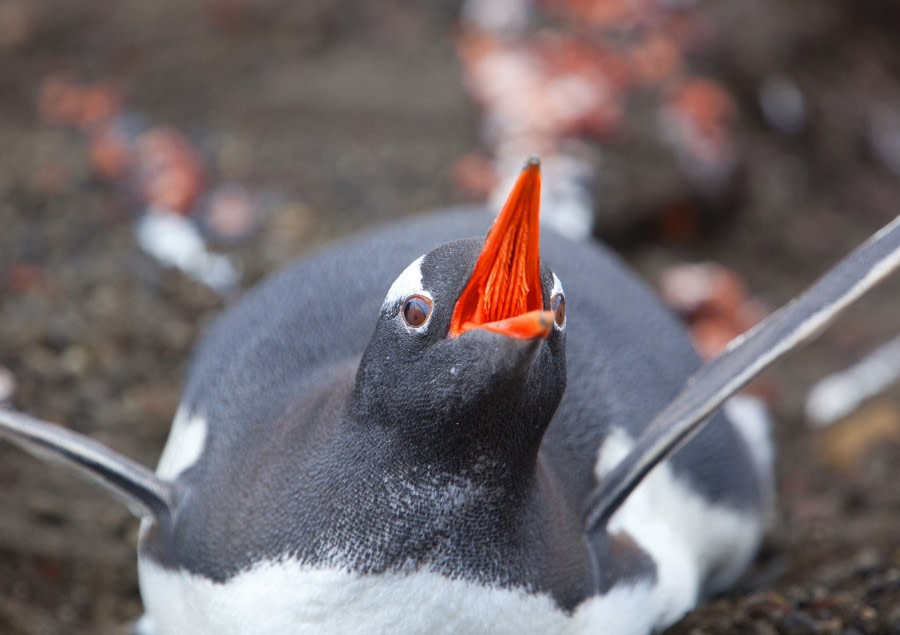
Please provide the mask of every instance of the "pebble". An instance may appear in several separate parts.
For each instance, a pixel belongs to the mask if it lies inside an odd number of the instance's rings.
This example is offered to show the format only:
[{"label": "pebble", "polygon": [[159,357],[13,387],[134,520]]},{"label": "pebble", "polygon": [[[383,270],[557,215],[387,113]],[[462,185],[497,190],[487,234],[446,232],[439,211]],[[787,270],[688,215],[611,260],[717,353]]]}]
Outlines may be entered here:
[{"label": "pebble", "polygon": [[786,635],[815,635],[820,633],[817,621],[810,615],[803,611],[795,610],[786,614],[778,623],[778,630]]},{"label": "pebble", "polygon": [[217,291],[224,294],[230,293],[240,282],[240,272],[235,262],[225,255],[209,252],[203,239],[196,227],[192,222],[175,212],[157,208],[151,208],[139,219],[136,229],[138,241],[143,250],[158,260],[161,264],[178,268],[191,277]]},{"label": "pebble", "polygon": [[219,239],[231,242],[239,241],[249,236],[258,228],[261,212],[258,202],[247,189],[240,185],[232,183],[226,183],[216,188],[208,197],[202,213],[205,226]]},{"label": "pebble", "polygon": [[793,81],[783,75],[770,75],[764,79],[759,90],[759,101],[762,112],[768,124],[783,134],[795,134],[801,132],[805,126],[807,118],[805,100],[802,92]]}]

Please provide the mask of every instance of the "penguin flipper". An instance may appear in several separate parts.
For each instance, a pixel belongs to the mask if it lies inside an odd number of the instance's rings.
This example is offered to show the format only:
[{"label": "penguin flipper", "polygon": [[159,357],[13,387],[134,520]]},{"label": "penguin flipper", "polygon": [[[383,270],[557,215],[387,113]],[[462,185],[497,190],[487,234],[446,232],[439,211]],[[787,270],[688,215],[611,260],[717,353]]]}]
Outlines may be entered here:
[{"label": "penguin flipper", "polygon": [[173,503],[173,487],[172,483],[159,478],[149,469],[115,452],[95,441],[57,425],[40,420],[0,405],[0,437],[41,459],[61,464],[100,483],[125,503],[137,517],[151,516],[159,519],[170,516]]},{"label": "penguin flipper", "polygon": [[585,510],[585,530],[589,533],[604,528],[611,516],[652,469],[672,454],[702,428],[720,406],[766,368],[789,352],[815,338],[841,313],[900,266],[900,215],[840,262],[803,293],[748,332],[734,339],[722,354],[705,364],[687,380],[684,388],[651,422],[638,438],[632,450],[595,488],[588,498]]}]

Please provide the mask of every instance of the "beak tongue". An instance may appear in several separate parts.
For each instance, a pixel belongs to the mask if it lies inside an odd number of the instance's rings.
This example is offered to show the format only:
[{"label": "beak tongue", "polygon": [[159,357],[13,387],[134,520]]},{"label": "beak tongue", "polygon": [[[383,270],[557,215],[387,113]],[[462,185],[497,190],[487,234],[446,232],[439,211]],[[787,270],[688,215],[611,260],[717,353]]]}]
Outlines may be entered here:
[{"label": "beak tongue", "polygon": [[538,158],[530,158],[520,174],[510,195],[488,234],[470,279],[460,296],[454,310],[449,329],[449,337],[456,337],[469,330],[482,329],[521,339],[545,338],[550,332],[553,322],[553,312],[544,310],[540,275],[539,236],[540,171]]}]

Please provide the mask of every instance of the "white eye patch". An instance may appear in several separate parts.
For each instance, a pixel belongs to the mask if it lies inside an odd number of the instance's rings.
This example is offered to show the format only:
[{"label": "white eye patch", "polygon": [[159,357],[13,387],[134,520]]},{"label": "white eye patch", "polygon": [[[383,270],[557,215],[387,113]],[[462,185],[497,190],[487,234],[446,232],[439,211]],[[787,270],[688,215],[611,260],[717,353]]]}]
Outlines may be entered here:
[{"label": "white eye patch", "polygon": [[565,293],[561,282],[555,273],[552,273],[553,279],[553,285],[549,295],[550,298],[552,298],[558,293]]},{"label": "white eye patch", "polygon": [[[428,330],[434,300],[429,292],[422,288],[422,261],[426,256],[418,256],[397,278],[391,286],[381,306],[382,313],[388,313],[396,310],[400,304],[400,311],[399,316],[408,332],[423,333]],[[425,320],[419,323],[409,321],[416,314],[417,309],[419,312],[419,319]],[[419,301],[418,306],[409,306],[409,302]]]},{"label": "white eye patch", "polygon": [[[411,332],[423,333],[427,330],[433,305],[433,298],[430,292],[423,288],[421,265],[425,256],[421,256],[408,266],[393,283],[386,296],[381,309],[383,313],[395,311],[398,306],[414,296],[426,299],[427,304],[426,321],[420,325],[413,326],[407,319],[403,319],[404,326]],[[400,312],[404,311],[404,307],[400,305]]]},{"label": "white eye patch", "polygon": [[398,277],[393,283],[388,291],[382,306],[382,310],[390,309],[395,305],[410,296],[416,294],[431,296],[422,289],[422,276],[421,265],[425,256],[423,255],[411,263]]}]

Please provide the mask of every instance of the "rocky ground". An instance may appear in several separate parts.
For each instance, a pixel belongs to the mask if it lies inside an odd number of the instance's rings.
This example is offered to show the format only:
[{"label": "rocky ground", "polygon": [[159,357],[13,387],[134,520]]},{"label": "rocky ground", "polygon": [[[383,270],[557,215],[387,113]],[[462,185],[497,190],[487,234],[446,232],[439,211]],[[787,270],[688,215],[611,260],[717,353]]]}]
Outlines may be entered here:
[{"label": "rocky ground", "polygon": [[[100,177],[90,163],[91,137],[79,129],[52,122],[37,107],[46,77],[66,72],[84,83],[111,81],[121,88],[123,102],[148,125],[171,125],[192,141],[208,166],[208,182],[238,181],[264,199],[257,234],[238,245],[220,246],[243,264],[243,287],[317,246],[376,223],[463,201],[451,178],[456,159],[479,148],[478,113],[464,93],[453,39],[457,2],[432,2],[427,9],[399,0],[376,3],[292,3],[281,0],[181,2],[0,0],[0,364],[17,378],[14,405],[93,437],[150,466],[155,463],[165,439],[193,341],[226,303],[219,295],[156,262],[137,248],[133,228],[141,210],[133,191]],[[702,62],[732,92],[740,110],[734,132],[740,153],[740,186],[717,222],[676,238],[641,227],[628,235],[609,233],[629,261],[649,279],[673,262],[713,259],[743,274],[754,295],[773,308],[785,302],[844,253],[900,211],[900,50],[895,37],[900,15],[890,2],[737,1],[710,4],[709,15],[721,34],[715,51]],[[841,425],[821,432],[806,427],[801,410],[810,385],[897,334],[900,321],[900,280],[894,280],[862,303],[815,344],[772,370],[766,387],[777,418],[779,504],[769,539],[752,570],[737,590],[698,609],[671,630],[676,633],[900,633],[900,390],[896,386]],[[122,633],[141,612],[134,564],[137,524],[127,511],[96,490],[5,445],[0,450],[0,633]],[[805,96],[801,127],[777,130],[760,105],[760,86],[785,77]],[[640,175],[640,156],[624,149],[606,165]]]}]

